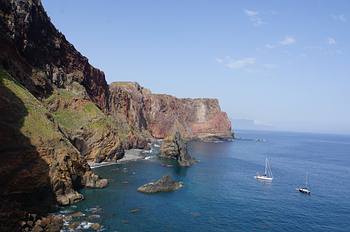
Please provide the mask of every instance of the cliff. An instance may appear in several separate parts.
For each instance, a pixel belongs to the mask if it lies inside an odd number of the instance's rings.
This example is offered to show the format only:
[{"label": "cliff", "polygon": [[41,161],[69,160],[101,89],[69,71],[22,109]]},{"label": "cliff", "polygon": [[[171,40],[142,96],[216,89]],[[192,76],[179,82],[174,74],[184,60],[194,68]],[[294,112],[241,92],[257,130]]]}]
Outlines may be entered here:
[{"label": "cliff", "polygon": [[110,107],[112,115],[124,115],[129,125],[140,130],[146,130],[155,138],[161,139],[173,134],[178,131],[187,139],[211,140],[232,139],[231,124],[226,113],[221,111],[218,100],[216,99],[180,99],[169,95],[161,94],[152,94],[150,90],[144,88],[134,82],[115,82],[110,85]]},{"label": "cliff", "polygon": [[86,91],[93,102],[103,109],[108,107],[108,86],[103,72],[93,67],[89,64],[88,59],[80,54],[66,39],[64,35],[59,32],[51,22],[44,9],[40,0],[0,0],[0,23],[2,51],[1,54],[1,64],[23,85],[35,96],[40,98],[49,96],[55,87],[62,88],[69,86],[75,81],[85,87]]},{"label": "cliff", "polygon": [[150,94],[146,101],[145,108],[146,116],[148,124],[148,128],[152,135],[157,138],[163,138],[179,130],[183,136],[188,139],[211,140],[223,140],[232,138],[231,125],[226,113],[222,112],[217,99],[179,99],[168,95]]},{"label": "cliff", "polygon": [[155,94],[135,83],[121,82],[108,85],[103,72],[90,65],[87,58],[81,55],[52,24],[39,0],[0,0],[0,175],[0,231],[18,231],[18,225],[13,220],[25,219],[27,212],[33,212],[42,216],[48,213],[54,204],[67,205],[84,199],[78,190],[83,187],[101,188],[107,185],[107,180],[101,179],[91,171],[87,162],[99,162],[107,160],[117,160],[123,157],[125,148],[146,148],[151,138],[164,138],[177,130],[187,139],[224,139],[231,138],[231,125],[225,113],[221,111],[217,99],[179,99],[172,96]]},{"label": "cliff", "polygon": [[0,184],[1,188],[0,195],[0,229],[5,231],[9,229],[3,225],[11,224],[12,220],[25,217],[27,210],[41,215],[46,212],[56,203],[63,205],[71,204],[84,198],[77,190],[83,186],[92,187],[104,187],[106,181],[98,178],[90,169],[85,160],[81,158],[80,154],[64,135],[60,132],[59,127],[43,104],[39,101],[25,88],[4,71],[0,69],[0,140],[1,144],[0,153]]},{"label": "cliff", "polygon": [[[0,170],[0,231],[19,231],[17,220],[25,220],[29,212],[43,216],[49,212],[55,204],[65,205],[74,203],[84,198],[78,191],[81,187],[103,187],[107,185],[107,180],[102,180],[91,171],[87,162],[89,158],[96,159],[100,154],[97,150],[102,147],[108,147],[102,150],[104,156],[120,156],[120,133],[124,132],[118,129],[118,134],[113,132],[119,128],[109,129],[116,126],[105,119],[109,117],[103,113],[108,107],[108,86],[105,80],[103,72],[90,66],[87,59],[80,54],[51,23],[39,0],[0,0],[0,145],[0,155],[1,159]],[[76,126],[80,126],[77,116],[79,110],[90,113],[89,117],[81,122],[83,130],[90,124],[92,130],[82,131],[72,129],[65,123],[73,118],[77,119],[79,123],[72,122]],[[85,143],[79,143],[80,137],[75,135],[87,136],[87,151],[83,151]],[[77,109],[74,113],[70,111]]]}]

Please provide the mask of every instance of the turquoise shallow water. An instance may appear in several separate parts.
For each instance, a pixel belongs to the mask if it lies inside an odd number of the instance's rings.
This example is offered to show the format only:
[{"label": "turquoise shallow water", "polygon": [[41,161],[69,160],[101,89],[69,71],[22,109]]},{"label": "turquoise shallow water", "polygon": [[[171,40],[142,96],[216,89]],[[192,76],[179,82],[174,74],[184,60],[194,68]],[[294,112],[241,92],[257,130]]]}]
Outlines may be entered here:
[{"label": "turquoise shallow water", "polygon": [[[189,168],[167,165],[156,159],[138,161],[94,169],[98,174],[110,180],[109,188],[100,190],[83,190],[86,200],[69,209],[81,211],[87,215],[82,221],[97,221],[102,224],[105,231],[294,231],[350,231],[350,136],[271,132],[238,131],[237,135],[241,138],[233,142],[213,143],[190,143],[190,153],[201,162]],[[147,195],[136,192],[138,186],[159,178],[166,174],[170,174],[177,180],[184,182],[185,187],[175,192]],[[263,171],[265,156],[270,157],[274,180],[270,184],[256,181],[253,177],[257,171]],[[306,171],[310,173],[309,180],[312,193],[309,197],[299,193],[294,189],[305,182]],[[97,213],[99,218],[87,217]],[[129,212],[137,207],[137,212]]]}]

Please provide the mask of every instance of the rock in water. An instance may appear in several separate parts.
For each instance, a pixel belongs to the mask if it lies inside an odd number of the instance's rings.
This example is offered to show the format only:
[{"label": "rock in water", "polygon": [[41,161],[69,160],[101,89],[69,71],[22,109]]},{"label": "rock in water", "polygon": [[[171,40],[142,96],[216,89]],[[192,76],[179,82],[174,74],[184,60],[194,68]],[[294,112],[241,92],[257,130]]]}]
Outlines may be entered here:
[{"label": "rock in water", "polygon": [[[34,226],[31,231],[35,231],[33,232],[40,231],[53,231],[51,232],[61,231],[63,224],[63,217],[61,216],[54,215],[50,215],[46,217],[41,219],[42,220],[37,220]],[[22,231],[26,231],[28,230],[24,230]]]},{"label": "rock in water", "polygon": [[108,183],[108,180],[106,179],[102,179],[97,175],[90,171],[87,171],[83,177],[82,183],[83,183],[85,187],[90,188],[103,188],[107,187]]},{"label": "rock in water", "polygon": [[175,181],[168,175],[164,176],[162,178],[155,182],[151,182],[142,186],[137,189],[137,191],[145,193],[149,193],[166,192],[174,191],[182,187],[184,185],[180,182]]},{"label": "rock in water", "polygon": [[167,137],[163,142],[160,149],[160,156],[164,158],[176,159],[181,166],[191,166],[195,161],[188,153],[187,149],[187,145],[185,141],[182,138],[180,133],[176,132],[175,134]]}]

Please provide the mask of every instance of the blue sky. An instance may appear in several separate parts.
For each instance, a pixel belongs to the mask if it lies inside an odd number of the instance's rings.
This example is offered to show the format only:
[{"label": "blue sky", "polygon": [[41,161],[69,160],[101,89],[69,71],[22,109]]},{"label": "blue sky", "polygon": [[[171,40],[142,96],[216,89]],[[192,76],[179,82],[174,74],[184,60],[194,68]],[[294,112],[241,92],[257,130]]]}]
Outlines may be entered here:
[{"label": "blue sky", "polygon": [[278,1],[230,1],[180,0],[176,1],[90,0],[43,0],[44,5],[54,24],[81,53],[88,57],[91,63],[104,71],[108,82],[124,80],[136,81],[157,93],[167,93],[180,97],[214,97],[219,99],[223,110],[233,118],[251,119],[279,130],[284,130],[339,133],[350,133],[350,46],[350,2],[345,0],[341,1]]}]

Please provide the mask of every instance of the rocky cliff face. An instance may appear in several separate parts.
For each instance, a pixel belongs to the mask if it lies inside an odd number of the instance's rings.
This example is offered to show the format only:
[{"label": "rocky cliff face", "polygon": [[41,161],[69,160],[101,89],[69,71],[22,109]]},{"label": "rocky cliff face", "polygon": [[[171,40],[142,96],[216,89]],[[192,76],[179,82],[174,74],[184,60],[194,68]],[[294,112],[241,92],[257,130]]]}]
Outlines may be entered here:
[{"label": "rocky cliff face", "polygon": [[226,114],[220,110],[218,100],[214,99],[180,99],[167,95],[148,95],[145,106],[146,117],[148,124],[148,128],[152,135],[157,138],[163,138],[170,134],[174,133],[175,131],[179,131],[185,138],[190,139],[210,140],[231,139],[232,137],[231,128],[231,124]]},{"label": "rocky cliff face", "polygon": [[12,221],[24,217],[26,211],[42,214],[48,211],[53,204],[69,205],[84,198],[76,191],[82,186],[95,187],[102,187],[106,186],[106,180],[101,180],[95,175],[91,171],[85,160],[81,158],[80,153],[60,131],[58,125],[43,104],[39,101],[24,87],[0,68],[0,156],[1,160],[0,167],[0,184],[1,188],[0,195],[0,231],[17,231],[16,227],[10,230],[6,225],[13,226]]},{"label": "rocky cliff face", "polygon": [[93,67],[89,64],[88,59],[80,54],[55,27],[51,22],[44,9],[40,0],[0,0],[0,17],[1,43],[5,48],[1,55],[1,63],[9,72],[35,96],[40,98],[50,95],[54,87],[63,88],[72,84],[72,82],[76,82],[84,86],[90,98],[102,109],[108,108],[108,87],[103,72]]},{"label": "rocky cliff face", "polygon": [[124,154],[123,149],[136,146],[142,148],[147,146],[148,136],[144,136],[124,121],[129,119],[122,114],[120,109],[114,111],[119,113],[115,113],[113,118],[105,113],[109,111],[109,100],[118,105],[118,99],[109,98],[109,89],[103,72],[91,66],[86,58],[79,53],[52,24],[39,0],[0,0],[0,48],[4,50],[0,51],[0,63],[13,77],[36,97],[44,103],[52,114],[54,120],[59,123],[61,131],[88,161],[94,161],[113,160],[121,158]]},{"label": "rocky cliff face", "polygon": [[[60,122],[70,120],[68,111],[59,111],[62,102],[64,109],[82,108],[97,115],[91,119],[96,125],[91,123],[93,129],[88,132],[90,136],[87,141],[91,143],[98,141],[105,141],[101,138],[110,138],[107,147],[111,149],[105,154],[112,156],[119,154],[118,149],[119,140],[112,136],[106,136],[107,132],[99,134],[101,121],[106,122],[107,116],[102,112],[108,108],[108,87],[103,73],[89,65],[88,60],[77,51],[51,23],[39,0],[0,0],[0,145],[0,182],[1,188],[0,195],[0,231],[18,231],[17,225],[11,222],[23,218],[28,211],[42,215],[48,212],[51,206],[57,204],[68,205],[84,198],[78,191],[82,187],[104,187],[108,183],[92,173],[86,161],[85,153],[80,151],[72,135],[79,132],[70,133],[65,124]],[[56,99],[56,94],[65,91],[79,95],[76,99],[64,96],[66,101],[60,101]],[[86,157],[91,157],[98,148],[91,148]],[[52,110],[55,103],[57,103],[57,110]],[[112,128],[109,133],[113,134]]]},{"label": "rocky cliff face", "polygon": [[110,92],[113,94],[110,94],[110,112],[113,116],[118,118],[122,118],[131,126],[137,130],[142,131],[147,130],[147,123],[144,114],[144,108],[145,106],[144,101],[145,95],[147,91],[137,83],[133,82],[115,82],[110,85]]},{"label": "rocky cliff face", "polygon": [[141,129],[146,129],[154,138],[164,138],[178,131],[187,139],[213,140],[218,139],[232,139],[231,124],[225,112],[222,112],[217,99],[180,99],[169,95],[161,94],[152,94],[149,90],[142,87],[139,84],[131,82],[117,82],[111,84],[110,91],[110,106],[112,114],[117,115],[122,115],[126,116],[129,125]]}]

